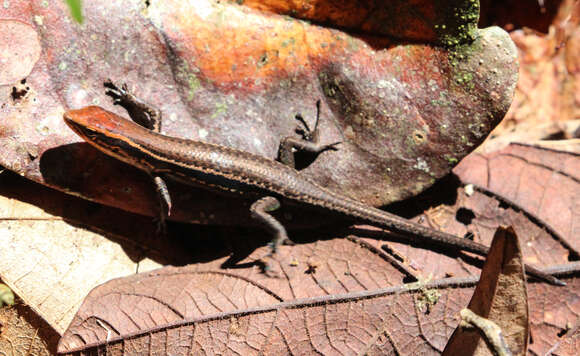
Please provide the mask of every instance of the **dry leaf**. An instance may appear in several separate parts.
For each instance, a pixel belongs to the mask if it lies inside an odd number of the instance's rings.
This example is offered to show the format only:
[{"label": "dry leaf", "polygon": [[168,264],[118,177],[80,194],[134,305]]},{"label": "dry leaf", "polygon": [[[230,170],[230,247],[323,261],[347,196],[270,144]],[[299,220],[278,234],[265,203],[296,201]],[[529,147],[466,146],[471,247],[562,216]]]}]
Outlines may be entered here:
[{"label": "dry leaf", "polygon": [[[508,351],[515,355],[526,355],[529,329],[527,290],[522,255],[518,242],[518,238],[513,229],[500,227],[497,231],[492,242],[480,279],[468,307],[473,313],[494,323],[501,329],[501,334],[507,345]],[[493,355],[495,350],[488,347],[488,341],[482,338],[479,330],[469,329],[460,327],[455,330],[442,355]]]},{"label": "dry leaf", "polygon": [[[510,36],[517,46],[520,63],[518,82],[513,103],[501,125],[494,131],[492,135],[501,136],[524,122],[529,126],[545,124],[554,121],[560,121],[576,119],[580,116],[580,66],[578,65],[580,56],[580,30],[578,16],[580,6],[577,0],[565,0],[561,1],[548,2],[552,13],[558,13],[556,17],[552,17],[545,14],[540,15],[545,25],[544,30],[547,34],[540,33],[523,28],[511,32]],[[524,13],[518,10],[513,10],[508,14],[513,15]],[[532,4],[525,4],[526,9]],[[519,4],[520,8],[525,5]]]},{"label": "dry leaf", "polygon": [[[82,350],[104,350],[114,353],[139,355],[148,352],[185,353],[294,354],[350,354],[354,352],[377,354],[439,354],[451,330],[447,317],[449,310],[456,312],[465,302],[470,289],[446,289],[436,283],[419,284],[345,294],[328,295],[315,298],[295,299],[283,302],[270,290],[252,280],[245,280],[225,273],[194,271],[190,268],[166,268],[141,275],[112,281],[94,290],[85,301],[73,323],[60,342],[59,352],[66,353]],[[439,288],[439,294],[428,312],[420,309],[423,292]]]},{"label": "dry leaf", "polygon": [[[134,274],[140,267],[142,271],[160,266],[159,264],[141,257],[137,262],[131,261],[132,257],[144,254],[130,240],[122,244],[112,241],[101,235],[76,226],[68,218],[75,217],[80,221],[84,215],[85,221],[106,228],[106,222],[122,216],[118,211],[108,215],[97,207],[86,206],[88,202],[72,198],[29,182],[24,182],[4,173],[0,178],[0,257],[0,277],[29,306],[58,332],[62,333],[70,321],[85,296],[94,286],[116,277]],[[126,227],[138,232],[137,224],[150,229],[155,226],[151,223],[147,225],[141,221]]]}]

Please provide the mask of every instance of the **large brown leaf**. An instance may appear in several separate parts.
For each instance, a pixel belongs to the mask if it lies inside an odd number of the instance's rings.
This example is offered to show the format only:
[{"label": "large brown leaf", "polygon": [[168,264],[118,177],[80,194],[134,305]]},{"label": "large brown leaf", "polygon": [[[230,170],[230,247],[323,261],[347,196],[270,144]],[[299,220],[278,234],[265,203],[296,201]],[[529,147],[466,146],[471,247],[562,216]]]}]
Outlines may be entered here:
[{"label": "large brown leaf", "polygon": [[[295,134],[295,115],[300,112],[311,124],[315,117],[315,101],[322,98],[322,139],[327,142],[341,141],[340,150],[324,152],[303,173],[326,186],[378,206],[416,194],[431,185],[485,138],[509,107],[516,80],[515,48],[506,33],[497,28],[476,30],[478,1],[429,1],[329,2],[268,2],[263,5],[251,1],[248,6],[213,0],[150,2],[83,2],[86,22],[82,26],[70,21],[63,1],[31,1],[0,8],[1,34],[20,20],[30,35],[20,45],[28,49],[42,47],[41,58],[28,64],[25,81],[0,87],[5,100],[0,116],[0,164],[31,179],[70,193],[137,213],[154,215],[156,202],[148,176],[105,157],[85,145],[62,122],[62,111],[95,103],[123,114],[103,95],[102,82],[107,78],[127,83],[136,94],[162,109],[165,114],[164,132],[169,135],[211,141],[274,158],[281,137]],[[187,188],[172,186],[174,201],[173,219],[205,223],[251,224],[243,202],[233,202]],[[271,12],[285,13],[324,24],[310,23]]]},{"label": "large brown leaf", "polygon": [[[266,286],[256,275],[231,271],[219,271],[192,266],[179,268],[170,267],[122,279],[116,279],[93,290],[87,298],[59,344],[59,353],[107,351],[111,354],[128,354],[135,355],[159,352],[177,353],[308,354],[320,352],[324,354],[370,353],[408,355],[436,355],[441,352],[458,321],[456,317],[460,309],[466,306],[476,278],[461,279],[456,278],[348,293],[330,294],[302,299],[285,299],[275,292],[275,283]],[[556,293],[575,294],[580,286],[578,278],[569,278],[567,287],[545,286]],[[533,288],[529,299],[543,298],[542,291]],[[354,275],[337,273],[336,278],[349,280]],[[319,271],[308,273],[308,278],[315,280]],[[563,304],[554,304],[554,310],[563,311]],[[579,302],[574,299],[571,306],[577,309]],[[300,288],[300,284],[292,282],[295,274],[290,279],[295,288]],[[327,281],[322,273],[321,284]]]},{"label": "large brown leaf", "polygon": [[347,354],[362,352],[389,354],[438,354],[451,332],[455,321],[447,317],[466,303],[470,290],[453,288],[440,290],[436,298],[437,304],[426,309],[424,293],[437,287],[436,284],[404,286],[346,294],[325,295],[317,298],[295,299],[284,302],[269,289],[260,284],[227,274],[207,271],[195,271],[190,268],[167,268],[150,273],[113,281],[94,290],[87,299],[60,343],[59,352],[65,352],[80,348],[99,348],[114,354],[141,354],[145,352],[191,353],[292,354],[330,353]]}]

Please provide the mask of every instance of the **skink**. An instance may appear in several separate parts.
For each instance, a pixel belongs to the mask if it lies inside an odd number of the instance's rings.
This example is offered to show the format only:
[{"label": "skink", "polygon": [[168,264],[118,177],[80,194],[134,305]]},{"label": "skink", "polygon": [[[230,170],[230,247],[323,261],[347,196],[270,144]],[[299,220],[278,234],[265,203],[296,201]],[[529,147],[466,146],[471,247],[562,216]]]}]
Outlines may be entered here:
[{"label": "skink", "polygon": [[[134,122],[96,106],[67,111],[64,115],[65,123],[84,140],[104,153],[146,172],[153,177],[157,185],[165,216],[170,212],[170,197],[162,178],[170,178],[184,183],[238,195],[257,201],[251,206],[252,214],[276,234],[272,244],[273,250],[287,239],[286,229],[268,212],[279,207],[281,203],[297,204],[333,212],[353,221],[373,225],[416,238],[429,238],[429,242],[454,247],[484,256],[488,250],[486,246],[444,232],[431,229],[324,188],[304,177],[295,169],[280,162],[247,152],[204,142],[171,137],[160,134],[160,114],[128,93],[125,86],[119,88],[110,82],[106,82],[107,92],[116,102],[127,109]],[[526,271],[536,277],[553,284],[562,285],[561,281],[527,265]]]}]

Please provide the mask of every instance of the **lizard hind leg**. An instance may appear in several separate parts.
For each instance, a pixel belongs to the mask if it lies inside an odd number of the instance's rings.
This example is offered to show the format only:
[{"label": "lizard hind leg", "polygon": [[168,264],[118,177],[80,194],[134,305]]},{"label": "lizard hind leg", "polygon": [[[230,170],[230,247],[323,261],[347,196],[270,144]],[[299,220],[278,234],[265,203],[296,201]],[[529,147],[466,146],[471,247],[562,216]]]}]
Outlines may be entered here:
[{"label": "lizard hind leg", "polygon": [[158,200],[158,217],[154,219],[157,223],[157,235],[166,235],[167,231],[166,226],[166,220],[169,216],[171,212],[171,206],[172,206],[170,194],[166,184],[162,177],[158,176],[152,176],[156,189]]},{"label": "lizard hind leg", "polygon": [[[292,244],[292,241],[288,237],[286,230],[282,224],[273,216],[269,213],[280,208],[280,201],[274,197],[270,196],[267,196],[256,201],[251,205],[250,210],[252,218],[258,220],[267,230],[273,234],[273,238],[269,244],[270,248],[270,252],[264,257],[271,257],[275,255],[280,245],[285,244]],[[272,269],[269,263],[266,262],[265,270],[267,272]]]},{"label": "lizard hind leg", "polygon": [[336,142],[329,144],[320,144],[319,139],[320,134],[319,131],[320,107],[320,99],[316,103],[317,111],[314,129],[312,131],[300,113],[295,116],[296,120],[300,122],[301,126],[297,128],[296,132],[300,134],[303,138],[298,138],[290,136],[283,138],[280,142],[278,153],[278,161],[295,169],[297,168],[295,157],[294,155],[295,151],[310,153],[316,155],[328,150],[337,150],[336,146],[342,142]]}]

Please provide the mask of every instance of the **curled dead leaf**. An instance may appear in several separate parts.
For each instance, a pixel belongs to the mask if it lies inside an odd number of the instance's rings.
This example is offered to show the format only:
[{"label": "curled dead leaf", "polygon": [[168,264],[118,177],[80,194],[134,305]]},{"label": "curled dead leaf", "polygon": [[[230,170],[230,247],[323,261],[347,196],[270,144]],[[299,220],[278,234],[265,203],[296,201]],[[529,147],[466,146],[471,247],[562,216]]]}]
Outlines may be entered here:
[{"label": "curled dead leaf", "polygon": [[457,328],[446,346],[443,355],[492,355],[496,353],[502,355],[526,355],[529,330],[527,290],[522,253],[519,247],[518,238],[513,229],[500,227],[495,234],[479,281],[468,307],[474,316],[466,311],[465,316],[477,329],[473,330],[461,326]]}]

